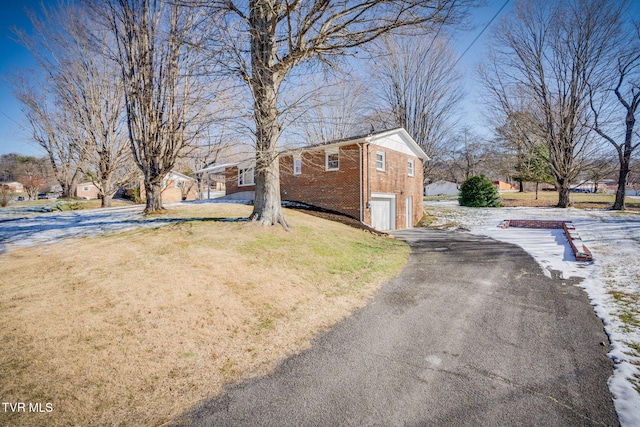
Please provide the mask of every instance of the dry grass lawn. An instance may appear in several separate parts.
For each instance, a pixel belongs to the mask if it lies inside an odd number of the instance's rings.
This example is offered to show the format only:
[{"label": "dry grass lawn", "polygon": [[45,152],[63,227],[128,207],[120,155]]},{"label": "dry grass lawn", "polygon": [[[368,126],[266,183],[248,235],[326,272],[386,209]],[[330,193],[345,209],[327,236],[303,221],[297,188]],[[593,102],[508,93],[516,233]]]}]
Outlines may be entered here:
[{"label": "dry grass lawn", "polygon": [[[506,192],[500,193],[500,198],[504,206],[511,207],[527,206],[528,207],[553,207],[557,205],[558,201],[558,192],[540,191],[536,200],[535,192]],[[615,196],[611,194],[570,193],[570,200],[574,207],[582,209],[610,209],[615,200]],[[640,210],[640,203],[638,199],[628,198],[625,201],[627,209],[632,210]]]},{"label": "dry grass lawn", "polygon": [[283,358],[307,348],[312,337],[364,305],[382,283],[397,273],[408,257],[409,250],[403,243],[290,210],[286,213],[294,228],[286,233],[281,227],[263,228],[244,222],[222,222],[210,219],[248,216],[251,207],[238,205],[193,205],[171,209],[165,216],[192,219],[158,228],[64,241],[57,244],[11,250],[0,257],[0,401],[42,404],[43,411],[50,402],[52,413],[5,412],[0,405],[0,425],[36,426],[97,425],[160,425],[170,421],[203,399],[222,392],[224,384],[268,372]]}]

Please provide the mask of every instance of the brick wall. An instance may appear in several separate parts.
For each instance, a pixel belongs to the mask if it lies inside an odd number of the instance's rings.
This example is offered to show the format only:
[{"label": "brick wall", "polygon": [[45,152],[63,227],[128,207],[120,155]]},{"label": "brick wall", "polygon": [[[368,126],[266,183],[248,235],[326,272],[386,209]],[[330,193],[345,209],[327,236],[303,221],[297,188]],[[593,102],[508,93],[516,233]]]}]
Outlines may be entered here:
[{"label": "brick wall", "polygon": [[356,219],[360,219],[360,195],[359,186],[360,182],[359,175],[360,171],[359,148],[356,144],[339,148],[339,169],[334,171],[325,171],[325,150],[306,151],[299,156],[302,161],[301,174],[295,175],[293,169],[293,162],[294,156],[284,156],[280,161],[281,193],[282,200],[296,201],[343,213]]},{"label": "brick wall", "polygon": [[[291,155],[283,156],[280,161],[281,200],[300,202],[335,211],[360,219],[360,147],[356,144],[339,147],[339,170],[326,171],[325,150],[321,149],[303,152],[299,155]],[[423,216],[423,173],[421,160],[416,157],[372,145],[364,145],[363,160],[363,221],[371,225],[371,209],[366,207],[372,193],[388,193],[396,195],[396,229],[406,228],[406,196],[413,196],[413,217],[411,221],[414,226]],[[226,170],[226,194],[255,190],[255,186],[246,186],[238,187],[238,167],[231,167]],[[385,171],[376,170],[376,151],[385,151]],[[301,174],[294,174],[294,156],[302,160]],[[410,158],[414,160],[414,176],[408,176],[407,162]]]},{"label": "brick wall", "polygon": [[551,220],[505,220],[505,227],[529,228],[540,229],[562,229],[567,221]]},{"label": "brick wall", "polygon": [[[385,149],[371,144],[365,152],[365,163],[368,167],[369,178],[365,185],[369,185],[368,191],[364,191],[368,202],[372,193],[380,193],[395,194],[396,202],[396,229],[406,229],[406,204],[408,196],[412,196],[412,209],[413,217],[410,222],[414,225],[423,217],[423,174],[422,163],[419,158],[392,150]],[[382,150],[385,154],[385,171],[377,170],[376,159],[376,154]],[[414,159],[414,176],[408,176],[408,159]],[[371,223],[371,209],[366,207],[364,215],[365,223]]]},{"label": "brick wall", "polygon": [[238,166],[233,166],[225,169],[225,190],[227,195],[241,192],[250,191],[255,191],[255,185],[243,186],[238,186]]},{"label": "brick wall", "polygon": [[82,199],[97,199],[99,194],[98,188],[93,184],[85,183],[81,183],[76,188],[76,196]]}]

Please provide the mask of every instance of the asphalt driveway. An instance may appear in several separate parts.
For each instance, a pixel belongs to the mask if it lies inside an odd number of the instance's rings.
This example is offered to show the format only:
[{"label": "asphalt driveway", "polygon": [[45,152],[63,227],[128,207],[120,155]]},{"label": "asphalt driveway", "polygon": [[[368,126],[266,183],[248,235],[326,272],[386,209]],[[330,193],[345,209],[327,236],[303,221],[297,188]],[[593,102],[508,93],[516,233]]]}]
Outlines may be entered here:
[{"label": "asphalt driveway", "polygon": [[315,340],[311,349],[286,360],[271,375],[228,387],[225,394],[206,402],[180,420],[180,424],[203,426],[618,426],[618,419],[606,384],[614,365],[606,356],[608,343],[601,321],[596,317],[583,291],[567,280],[547,278],[532,258],[519,247],[464,233],[418,229],[395,233],[414,249],[408,264],[398,276],[383,287],[377,297],[365,307]]}]

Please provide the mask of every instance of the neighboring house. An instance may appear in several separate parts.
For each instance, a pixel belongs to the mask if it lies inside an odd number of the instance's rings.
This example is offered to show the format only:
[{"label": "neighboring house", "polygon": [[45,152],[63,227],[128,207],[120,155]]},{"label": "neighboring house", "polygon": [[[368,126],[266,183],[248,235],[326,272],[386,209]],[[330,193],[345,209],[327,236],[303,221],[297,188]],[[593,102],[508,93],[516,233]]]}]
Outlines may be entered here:
[{"label": "neighboring house", "polygon": [[[162,202],[167,203],[188,200],[196,200],[196,180],[186,175],[172,171],[164,178],[162,185]],[[125,191],[126,198],[134,199],[136,190],[141,200],[145,200],[145,189],[142,177],[137,182],[131,183]]]},{"label": "neighboring house", "polygon": [[[403,128],[391,130],[309,146],[287,152],[280,157],[280,183],[282,200],[302,203],[342,213],[352,217],[378,230],[404,229],[413,227],[423,216],[423,174],[422,161],[429,159],[424,152]],[[254,161],[217,166],[217,171],[224,170],[226,175],[226,195],[230,198],[253,199],[255,188]]]},{"label": "neighboring house", "polygon": [[76,190],[76,197],[87,200],[94,199],[99,199],[99,189],[91,182],[85,182],[77,185]]},{"label": "neighboring house", "polygon": [[22,183],[15,181],[11,182],[7,182],[1,183],[0,184],[1,185],[8,187],[10,193],[23,193],[24,191],[24,187]]},{"label": "neighboring house", "polygon": [[425,196],[453,195],[458,195],[460,192],[458,184],[454,182],[444,181],[436,181],[425,186]]},{"label": "neighboring house", "polygon": [[518,187],[506,182],[500,181],[493,181],[493,184],[495,188],[499,191],[517,191]]}]

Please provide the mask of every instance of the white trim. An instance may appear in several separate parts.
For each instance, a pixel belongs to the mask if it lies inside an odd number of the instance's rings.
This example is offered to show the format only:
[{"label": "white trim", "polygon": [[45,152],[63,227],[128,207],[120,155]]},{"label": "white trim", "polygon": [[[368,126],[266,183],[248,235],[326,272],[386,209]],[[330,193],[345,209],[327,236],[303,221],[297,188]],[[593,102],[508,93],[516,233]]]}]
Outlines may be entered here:
[{"label": "white trim", "polygon": [[[376,169],[379,171],[385,171],[386,169],[386,155],[385,151],[378,150],[377,152],[376,150]],[[378,165],[379,161],[378,159],[378,155],[381,155],[381,162],[382,166],[380,168]]]},{"label": "white trim", "polygon": [[412,207],[413,199],[413,195],[412,197],[411,195],[406,197],[405,201],[406,207],[405,205],[406,221],[406,228],[409,229],[413,228],[413,205]]},{"label": "white trim", "polygon": [[413,155],[423,160],[431,160],[404,128],[398,128],[367,137],[366,141],[372,144],[403,153]]},{"label": "white trim", "polygon": [[[339,150],[337,149],[332,149],[330,150],[325,150],[325,171],[335,171],[339,170],[340,164],[339,154]],[[329,156],[332,155],[337,155],[337,167],[329,167]]]},{"label": "white trim", "polygon": [[362,145],[358,142],[359,154],[359,190],[360,204],[359,208],[360,212],[359,213],[360,220],[362,223],[364,219],[363,198],[363,194],[364,190],[363,185],[363,149]]},{"label": "white trim", "polygon": [[[389,215],[390,228],[388,230],[396,230],[396,204],[397,202],[396,195],[392,193],[371,193],[371,201],[373,205],[374,199],[387,199],[391,201]],[[373,207],[371,213],[371,219],[372,225],[375,229],[375,222],[373,216]],[[384,229],[380,231],[385,231]]]},{"label": "white trim", "polygon": [[301,156],[294,156],[293,159],[293,174],[296,175],[300,175],[302,172],[302,160]]},{"label": "white trim", "polygon": [[[410,158],[409,158],[407,162],[408,172],[407,170],[408,176],[412,177],[415,176],[415,160]],[[411,166],[410,170],[409,168],[409,163]]]},{"label": "white trim", "polygon": [[[255,185],[255,168],[252,166],[244,168],[238,168],[238,187],[242,187]],[[252,182],[245,182],[246,178],[247,175],[249,171],[251,171],[250,180]]]}]

